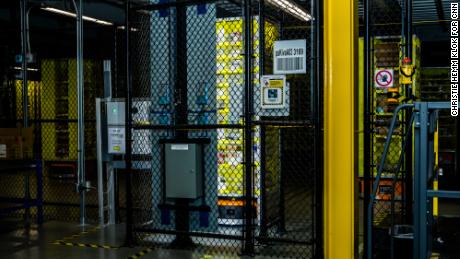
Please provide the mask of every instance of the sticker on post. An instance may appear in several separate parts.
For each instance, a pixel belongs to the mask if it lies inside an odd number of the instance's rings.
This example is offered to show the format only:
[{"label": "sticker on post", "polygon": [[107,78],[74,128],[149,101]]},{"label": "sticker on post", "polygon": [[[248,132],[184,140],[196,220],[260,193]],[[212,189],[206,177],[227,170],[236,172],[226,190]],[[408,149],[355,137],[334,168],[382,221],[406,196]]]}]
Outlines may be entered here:
[{"label": "sticker on post", "polygon": [[189,148],[188,144],[172,144],[171,146],[171,150],[176,150],[185,151],[189,149]]},{"label": "sticker on post", "polygon": [[285,88],[286,84],[286,76],[282,75],[265,75],[261,77],[261,105],[262,109],[281,109],[285,108],[286,104]]},{"label": "sticker on post", "polygon": [[392,69],[376,69],[374,79],[376,89],[377,88],[390,88],[394,86],[394,70]]},{"label": "sticker on post", "polygon": [[125,132],[125,128],[121,127],[109,127],[108,130],[108,153],[111,154],[125,154],[126,147]]},{"label": "sticker on post", "polygon": [[305,38],[300,40],[294,40],[274,41],[274,57],[273,68],[274,74],[306,74],[306,42]]}]

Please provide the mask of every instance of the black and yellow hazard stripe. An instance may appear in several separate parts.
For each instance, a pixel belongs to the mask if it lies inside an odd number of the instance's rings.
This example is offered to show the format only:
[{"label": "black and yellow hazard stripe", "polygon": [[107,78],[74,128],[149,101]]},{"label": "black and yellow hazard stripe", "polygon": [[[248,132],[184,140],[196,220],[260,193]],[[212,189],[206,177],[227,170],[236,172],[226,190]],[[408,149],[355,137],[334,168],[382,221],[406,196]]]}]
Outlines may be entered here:
[{"label": "black and yellow hazard stripe", "polygon": [[57,242],[63,242],[79,238],[88,234],[91,233],[97,232],[100,228],[100,226],[95,226],[97,227],[94,227],[85,231],[83,231],[77,234],[74,234],[70,236],[65,237],[59,240],[54,241]]},{"label": "black and yellow hazard stripe", "polygon": [[74,234],[74,235],[62,238],[62,240],[70,240],[78,238],[83,235],[78,234]]},{"label": "black and yellow hazard stripe", "polygon": [[140,251],[133,255],[128,257],[128,259],[136,259],[141,257],[145,255],[146,254],[151,253],[149,252],[154,251],[150,248],[146,248],[146,249]]},{"label": "black and yellow hazard stripe", "polygon": [[58,245],[68,246],[75,247],[89,248],[104,249],[118,249],[121,247],[117,246],[105,245],[93,244],[77,243],[61,241],[56,241],[51,244]]}]

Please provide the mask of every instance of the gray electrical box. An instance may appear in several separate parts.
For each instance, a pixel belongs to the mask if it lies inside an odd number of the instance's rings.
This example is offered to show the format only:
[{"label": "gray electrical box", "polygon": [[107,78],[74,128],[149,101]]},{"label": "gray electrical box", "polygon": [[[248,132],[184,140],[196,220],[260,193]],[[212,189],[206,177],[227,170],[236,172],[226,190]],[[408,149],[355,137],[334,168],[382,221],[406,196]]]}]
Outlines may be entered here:
[{"label": "gray electrical box", "polygon": [[107,105],[107,124],[110,126],[121,126],[125,125],[125,102],[123,101],[110,101],[106,103]]},{"label": "gray electrical box", "polygon": [[200,144],[192,143],[165,143],[165,174],[166,182],[165,180],[166,198],[178,198],[197,199],[203,195],[202,186],[203,173],[202,170],[202,149]]}]

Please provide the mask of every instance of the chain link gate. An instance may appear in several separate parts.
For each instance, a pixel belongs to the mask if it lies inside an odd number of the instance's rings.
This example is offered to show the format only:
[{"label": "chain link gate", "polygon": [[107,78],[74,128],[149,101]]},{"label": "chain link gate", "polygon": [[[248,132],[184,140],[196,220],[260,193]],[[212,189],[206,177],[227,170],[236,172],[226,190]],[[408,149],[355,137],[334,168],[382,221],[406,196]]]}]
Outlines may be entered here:
[{"label": "chain link gate", "polygon": [[[194,248],[198,254],[254,254],[287,258],[313,258],[321,248],[318,244],[316,218],[318,213],[316,200],[321,193],[316,184],[322,176],[315,159],[321,151],[319,137],[315,133],[315,106],[320,94],[310,76],[316,75],[316,58],[313,53],[311,20],[306,16],[300,18],[267,2],[254,2],[226,1],[146,2],[131,5],[126,25],[128,37],[127,55],[129,62],[127,67],[128,79],[128,126],[132,123],[131,139],[142,146],[133,145],[131,154],[127,151],[128,178],[127,195],[128,224],[128,231],[132,227],[133,238],[137,243],[149,246],[164,247]],[[273,47],[276,40],[306,39],[306,74],[286,75],[289,86],[289,106],[287,114],[274,110],[268,112],[261,109],[260,76],[273,73]],[[195,144],[202,149],[203,158],[202,197],[194,200],[172,199],[166,194],[168,182],[166,175],[167,153],[175,148],[187,150]],[[313,11],[309,3],[297,2],[298,10]],[[182,156],[174,162],[183,163]]]},{"label": "chain link gate", "polygon": [[[368,69],[366,90],[364,92],[366,114],[369,118],[364,118],[364,122],[370,128],[366,129],[364,138],[368,138],[368,152],[363,155],[369,159],[368,164],[364,163],[364,174],[360,176],[364,182],[362,186],[364,195],[364,210],[368,209],[369,201],[366,197],[370,197],[373,191],[376,195],[371,210],[365,212],[365,221],[371,220],[371,229],[365,229],[365,236],[368,231],[372,231],[373,238],[372,243],[365,241],[367,249],[371,249],[375,258],[389,258],[392,247],[390,235],[393,235],[394,225],[409,224],[412,220],[412,203],[406,201],[412,200],[412,138],[410,129],[411,113],[399,112],[396,127],[391,140],[379,183],[376,190],[372,190],[372,185],[375,181],[382,157],[392,116],[397,106],[410,102],[419,96],[419,71],[413,75],[414,83],[410,86],[401,83],[400,65],[405,57],[410,57],[415,67],[420,67],[420,40],[414,35],[410,40],[404,35],[411,34],[411,27],[408,27],[408,12],[405,6],[406,1],[384,1],[362,0],[363,5],[368,4],[369,16],[368,24],[369,34],[369,46],[361,45],[369,56],[369,67],[360,69]],[[378,85],[378,74],[382,71],[392,71],[392,87],[385,89]]]}]

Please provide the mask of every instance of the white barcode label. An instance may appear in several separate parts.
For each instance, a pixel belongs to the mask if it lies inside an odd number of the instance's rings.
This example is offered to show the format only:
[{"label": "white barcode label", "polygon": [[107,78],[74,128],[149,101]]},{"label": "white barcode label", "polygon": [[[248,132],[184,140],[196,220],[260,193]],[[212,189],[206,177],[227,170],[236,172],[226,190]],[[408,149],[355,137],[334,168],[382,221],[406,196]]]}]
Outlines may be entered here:
[{"label": "white barcode label", "polygon": [[7,158],[7,152],[6,145],[4,144],[0,144],[0,158]]},{"label": "white barcode label", "polygon": [[303,61],[304,61],[303,57],[296,57],[292,58],[278,58],[277,66],[277,70],[280,71],[294,71],[303,70]]},{"label": "white barcode label", "polygon": [[275,41],[274,46],[274,65],[273,69],[275,74],[302,74],[306,73],[306,40],[287,40],[285,41]]}]

